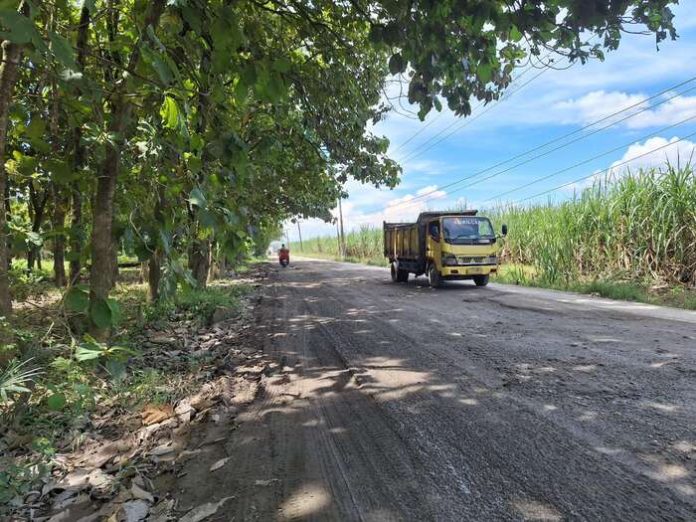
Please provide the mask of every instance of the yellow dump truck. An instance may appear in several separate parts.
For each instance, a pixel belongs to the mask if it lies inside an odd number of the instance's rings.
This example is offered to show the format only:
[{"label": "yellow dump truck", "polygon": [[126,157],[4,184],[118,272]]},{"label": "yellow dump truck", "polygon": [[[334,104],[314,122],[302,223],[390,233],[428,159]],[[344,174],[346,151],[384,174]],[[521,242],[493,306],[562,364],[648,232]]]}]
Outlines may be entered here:
[{"label": "yellow dump truck", "polygon": [[394,282],[407,282],[410,274],[420,275],[427,274],[431,287],[440,287],[445,280],[461,280],[472,279],[477,286],[484,286],[488,284],[490,274],[497,272],[498,262],[496,254],[496,241],[507,234],[507,225],[502,225],[502,235],[497,236],[489,219],[478,215],[475,210],[456,212],[422,212],[415,223],[384,223],[384,253],[391,263],[391,277]]}]

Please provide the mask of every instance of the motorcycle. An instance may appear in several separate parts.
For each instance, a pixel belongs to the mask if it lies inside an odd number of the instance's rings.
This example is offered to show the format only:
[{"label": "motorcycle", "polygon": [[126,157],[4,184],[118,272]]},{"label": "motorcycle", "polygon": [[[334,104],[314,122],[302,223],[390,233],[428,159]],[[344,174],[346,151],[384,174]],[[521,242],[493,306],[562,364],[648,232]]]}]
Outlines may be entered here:
[{"label": "motorcycle", "polygon": [[284,268],[288,266],[289,264],[289,251],[281,251],[279,254],[279,264]]}]

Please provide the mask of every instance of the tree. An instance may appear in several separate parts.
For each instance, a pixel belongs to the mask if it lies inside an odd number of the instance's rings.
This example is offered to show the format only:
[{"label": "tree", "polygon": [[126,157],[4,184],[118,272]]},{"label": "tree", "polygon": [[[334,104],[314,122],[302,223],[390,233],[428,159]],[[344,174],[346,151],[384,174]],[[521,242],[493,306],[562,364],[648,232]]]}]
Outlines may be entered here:
[{"label": "tree", "polygon": [[6,19],[12,20],[15,24],[13,32],[14,38],[5,38],[2,44],[2,62],[0,66],[0,192],[3,196],[0,201],[0,314],[7,316],[13,311],[9,286],[8,261],[7,228],[6,218],[7,212],[5,195],[7,184],[7,177],[4,165],[5,159],[5,149],[8,125],[8,118],[18,72],[22,55],[22,46],[31,40],[27,36],[25,29],[31,12],[29,3],[24,0],[20,3],[17,11],[8,11],[5,15]]}]

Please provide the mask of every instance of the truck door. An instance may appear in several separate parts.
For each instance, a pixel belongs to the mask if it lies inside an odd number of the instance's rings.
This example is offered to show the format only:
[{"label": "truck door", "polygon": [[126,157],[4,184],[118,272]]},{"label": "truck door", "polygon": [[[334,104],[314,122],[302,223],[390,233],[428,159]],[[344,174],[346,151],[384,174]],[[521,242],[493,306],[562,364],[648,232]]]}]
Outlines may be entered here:
[{"label": "truck door", "polygon": [[426,257],[428,261],[434,262],[438,270],[441,270],[441,244],[442,238],[440,220],[434,220],[429,222],[427,227],[426,250]]}]

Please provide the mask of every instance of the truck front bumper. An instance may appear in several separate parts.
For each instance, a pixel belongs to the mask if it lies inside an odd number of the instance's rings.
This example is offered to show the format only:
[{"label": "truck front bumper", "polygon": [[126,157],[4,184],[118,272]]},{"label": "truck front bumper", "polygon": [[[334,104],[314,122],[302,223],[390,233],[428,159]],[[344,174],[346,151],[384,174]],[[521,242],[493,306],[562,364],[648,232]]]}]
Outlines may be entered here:
[{"label": "truck front bumper", "polygon": [[480,265],[470,265],[448,266],[443,267],[441,271],[441,276],[445,279],[469,279],[474,276],[483,275],[488,275],[497,271],[497,264],[484,265],[478,264]]}]

